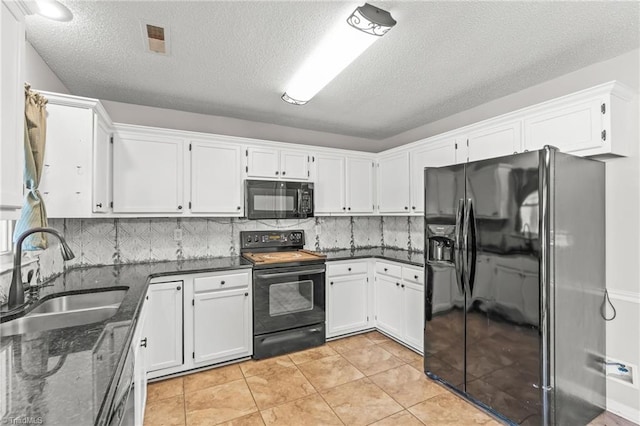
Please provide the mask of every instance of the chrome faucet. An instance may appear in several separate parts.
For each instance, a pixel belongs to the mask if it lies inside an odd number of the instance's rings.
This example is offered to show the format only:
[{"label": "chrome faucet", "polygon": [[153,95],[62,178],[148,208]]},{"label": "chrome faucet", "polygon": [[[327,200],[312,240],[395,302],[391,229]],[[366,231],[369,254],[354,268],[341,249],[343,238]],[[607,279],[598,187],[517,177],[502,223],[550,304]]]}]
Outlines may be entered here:
[{"label": "chrome faucet", "polygon": [[22,244],[26,237],[34,233],[42,232],[51,234],[57,237],[60,241],[60,248],[63,259],[66,261],[73,259],[75,256],[62,235],[59,231],[53,228],[45,227],[36,227],[26,231],[19,236],[16,243],[16,248],[13,267],[13,273],[9,292],[8,305],[8,309],[11,310],[24,304],[24,288],[22,282],[21,260],[22,252]]}]

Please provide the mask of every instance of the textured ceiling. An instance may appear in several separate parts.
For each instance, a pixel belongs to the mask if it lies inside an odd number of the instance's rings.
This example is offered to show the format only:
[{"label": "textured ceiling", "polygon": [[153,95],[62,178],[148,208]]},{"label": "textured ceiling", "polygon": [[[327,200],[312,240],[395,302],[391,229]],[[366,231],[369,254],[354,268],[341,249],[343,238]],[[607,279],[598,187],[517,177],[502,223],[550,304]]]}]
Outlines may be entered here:
[{"label": "textured ceiling", "polygon": [[[399,23],[340,74],[305,106],[292,106],[279,99],[299,65],[335,23],[343,20],[362,2],[272,1],[81,1],[63,1],[75,15],[73,21],[61,24],[36,16],[27,17],[27,33],[30,42],[73,94],[110,100],[223,116],[372,139],[384,139],[639,47],[639,4],[635,2],[434,2],[372,1],[375,5],[389,11]],[[170,56],[161,56],[145,52],[140,20],[170,28]]]}]

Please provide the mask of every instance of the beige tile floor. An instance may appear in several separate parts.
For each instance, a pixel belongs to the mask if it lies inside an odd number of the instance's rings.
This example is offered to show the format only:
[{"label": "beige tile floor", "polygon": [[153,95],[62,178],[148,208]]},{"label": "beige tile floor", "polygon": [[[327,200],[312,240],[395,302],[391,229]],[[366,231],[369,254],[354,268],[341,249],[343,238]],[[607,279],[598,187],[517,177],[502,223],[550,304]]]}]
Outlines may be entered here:
[{"label": "beige tile floor", "polygon": [[[422,357],[376,331],[333,341],[321,347],[259,361],[248,361],[149,384],[144,426],[250,425],[424,425],[500,425],[495,420],[439,385],[426,378],[422,371]],[[627,426],[633,424],[610,413],[606,413],[593,422],[594,426]]]}]

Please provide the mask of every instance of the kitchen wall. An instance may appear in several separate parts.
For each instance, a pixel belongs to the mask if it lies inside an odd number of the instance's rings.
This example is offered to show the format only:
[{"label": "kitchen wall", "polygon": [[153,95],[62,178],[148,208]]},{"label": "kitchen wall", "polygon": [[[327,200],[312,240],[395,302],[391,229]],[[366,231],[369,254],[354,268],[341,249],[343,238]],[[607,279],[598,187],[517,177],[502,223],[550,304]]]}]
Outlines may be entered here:
[{"label": "kitchen wall", "polygon": [[[305,248],[312,250],[356,249],[378,246],[416,251],[423,251],[423,220],[419,217],[317,217],[303,220],[269,220],[253,221],[236,218],[197,218],[109,219],[51,219],[49,225],[61,231],[69,245],[76,255],[76,259],[63,263],[55,240],[50,238],[51,247],[37,255],[37,272],[39,279],[43,280],[61,272],[66,268],[83,266],[193,259],[240,255],[240,231],[280,229],[304,229],[306,237]],[[11,271],[0,274],[0,294],[6,294],[11,278]],[[182,238],[176,242],[173,234],[177,230],[182,233]]]}]

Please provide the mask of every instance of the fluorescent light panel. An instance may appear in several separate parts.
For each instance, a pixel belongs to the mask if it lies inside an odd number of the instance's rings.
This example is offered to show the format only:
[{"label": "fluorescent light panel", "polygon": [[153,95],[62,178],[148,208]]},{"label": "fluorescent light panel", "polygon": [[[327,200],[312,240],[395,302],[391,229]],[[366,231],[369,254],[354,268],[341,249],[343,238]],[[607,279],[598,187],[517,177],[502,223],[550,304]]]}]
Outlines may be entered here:
[{"label": "fluorescent light panel", "polygon": [[38,8],[38,14],[44,17],[54,20],[63,22],[72,21],[73,15],[69,9],[65,6],[55,0],[35,0]]},{"label": "fluorescent light panel", "polygon": [[[395,22],[388,13],[370,5],[366,4],[354,12],[351,16],[332,31],[327,36],[303,64],[291,81],[282,97],[287,102],[298,105],[306,104],[313,97],[371,45],[392,27]],[[364,8],[370,11],[386,14],[392,23],[385,27],[369,21],[360,12]],[[370,31],[371,27],[384,28],[378,34]],[[362,23],[363,27],[353,25],[355,16],[358,23]]]}]

